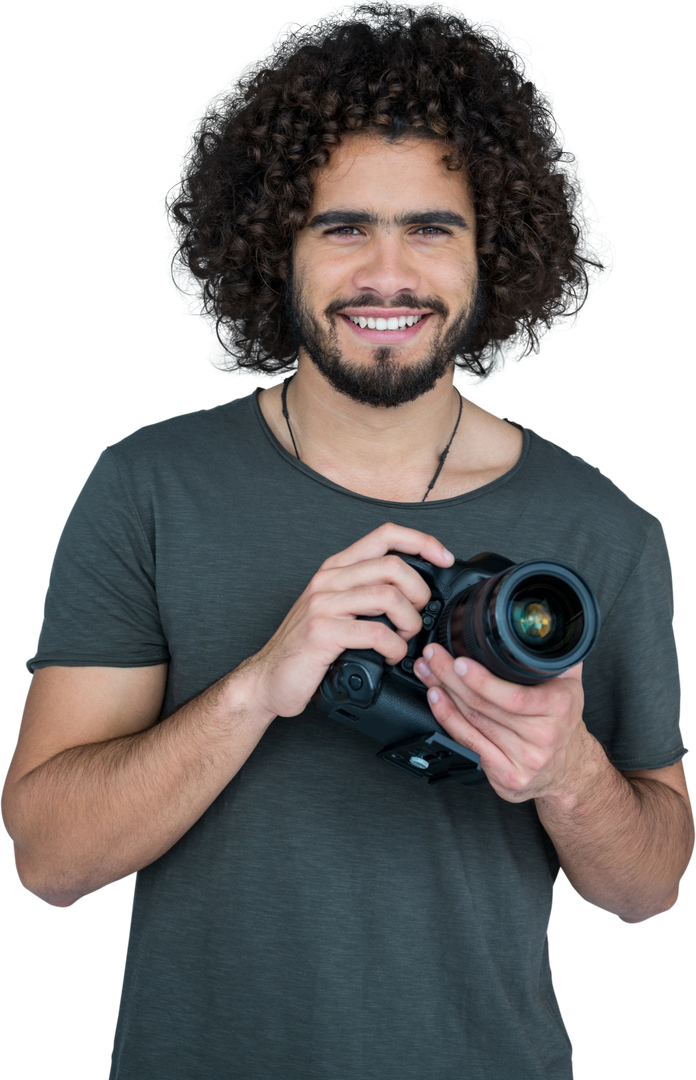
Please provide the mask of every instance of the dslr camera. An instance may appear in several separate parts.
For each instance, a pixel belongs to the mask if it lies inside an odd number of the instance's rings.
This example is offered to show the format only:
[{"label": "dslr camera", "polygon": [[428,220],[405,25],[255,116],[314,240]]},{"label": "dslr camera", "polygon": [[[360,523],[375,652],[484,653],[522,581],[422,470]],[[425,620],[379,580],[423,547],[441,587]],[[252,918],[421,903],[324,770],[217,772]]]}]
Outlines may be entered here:
[{"label": "dslr camera", "polygon": [[[467,784],[485,779],[478,755],[453,740],[434,718],[427,700],[427,689],[413,671],[413,664],[429,643],[438,642],[454,656],[472,657],[501,679],[529,685],[545,682],[583,660],[595,645],[600,630],[600,614],[595,594],[583,576],[559,561],[535,560],[516,564],[499,554],[484,552],[468,560],[456,559],[451,567],[441,568],[421,558],[394,552],[421,574],[431,590],[431,598],[422,612],[422,630],[409,640],[407,656],[397,665],[388,665],[375,650],[345,650],[330,666],[312,700],[318,709],[333,719],[383,743],[378,757],[432,784],[450,779]],[[387,615],[372,617],[395,629]]]}]

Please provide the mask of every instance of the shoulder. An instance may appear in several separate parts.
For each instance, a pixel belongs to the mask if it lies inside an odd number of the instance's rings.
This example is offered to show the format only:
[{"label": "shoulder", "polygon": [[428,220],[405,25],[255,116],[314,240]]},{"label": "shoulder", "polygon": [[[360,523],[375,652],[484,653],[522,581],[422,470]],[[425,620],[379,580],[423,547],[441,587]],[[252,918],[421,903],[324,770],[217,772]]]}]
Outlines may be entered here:
[{"label": "shoulder", "polygon": [[245,439],[256,427],[252,400],[254,395],[247,395],[214,408],[181,415],[143,427],[117,443],[109,446],[109,450],[119,463],[126,464],[134,460],[142,464],[145,460],[172,456],[178,460],[200,451],[206,452],[230,439]]},{"label": "shoulder", "polygon": [[631,546],[641,546],[648,535],[659,523],[655,517],[631,499],[595,466],[588,463],[580,457],[529,430],[529,448],[525,466],[526,480],[535,490],[537,499],[546,500],[550,508],[572,520],[582,520],[586,527],[607,530],[614,536],[624,533]]}]

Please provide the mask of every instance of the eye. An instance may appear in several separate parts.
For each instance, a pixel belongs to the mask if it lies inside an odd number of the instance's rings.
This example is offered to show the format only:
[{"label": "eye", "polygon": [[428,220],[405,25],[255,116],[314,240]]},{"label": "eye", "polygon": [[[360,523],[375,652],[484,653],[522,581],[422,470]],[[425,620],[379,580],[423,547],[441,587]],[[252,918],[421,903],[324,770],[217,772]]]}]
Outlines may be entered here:
[{"label": "eye", "polygon": [[345,225],[346,226],[340,226],[326,231],[325,235],[347,236],[360,235],[360,231],[357,227]]},{"label": "eye", "polygon": [[443,235],[448,235],[448,231],[442,228],[433,225],[427,226],[418,227],[417,232],[425,235],[432,236],[440,234]]},{"label": "eye", "polygon": [[[340,225],[337,228],[328,230],[324,233],[324,237],[332,237],[340,232],[345,234],[344,229],[351,229],[357,232],[358,230],[357,226],[351,225]],[[424,229],[432,229],[445,235],[449,234],[446,229],[442,229],[436,225],[421,225],[417,232],[423,232]]]}]

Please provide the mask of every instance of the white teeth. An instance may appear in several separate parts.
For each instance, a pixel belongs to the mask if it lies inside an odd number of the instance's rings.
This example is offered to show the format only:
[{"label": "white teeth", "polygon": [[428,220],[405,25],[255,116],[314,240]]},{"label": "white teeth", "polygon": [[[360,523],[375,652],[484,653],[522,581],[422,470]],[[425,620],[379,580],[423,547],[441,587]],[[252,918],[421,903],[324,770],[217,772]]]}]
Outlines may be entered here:
[{"label": "white teeth", "polygon": [[391,331],[413,326],[421,320],[424,316],[411,316],[391,317],[387,319],[381,317],[377,318],[358,316],[348,316],[351,322],[362,328],[376,329],[382,331],[388,330]]}]

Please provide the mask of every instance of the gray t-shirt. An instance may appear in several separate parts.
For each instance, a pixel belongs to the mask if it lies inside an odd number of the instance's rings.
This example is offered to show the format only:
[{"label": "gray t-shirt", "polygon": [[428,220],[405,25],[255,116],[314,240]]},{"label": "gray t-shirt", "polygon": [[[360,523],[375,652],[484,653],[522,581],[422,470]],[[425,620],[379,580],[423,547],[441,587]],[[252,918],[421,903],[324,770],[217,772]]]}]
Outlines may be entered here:
[{"label": "gray t-shirt", "polygon": [[[546,935],[558,859],[531,801],[516,806],[498,797],[489,785],[427,784],[375,757],[378,744],[308,708],[300,717],[275,720],[241,770],[181,841],[139,874],[111,1080],[494,1080],[569,1080],[572,1055],[552,989]],[[332,483],[287,453],[273,437],[253,396],[145,428],[104,452],[70,515],[56,555],[38,653],[30,664],[137,666],[170,662],[164,717],[264,646],[322,562],[388,520],[432,533],[461,559],[489,549],[512,559],[555,558],[581,570],[597,592],[603,621],[599,643],[584,666],[585,722],[620,770],[666,767],[682,758],[669,565],[659,522],[629,500],[595,469],[527,430],[521,459],[507,474],[477,490],[451,499],[402,504],[364,497]]]}]

